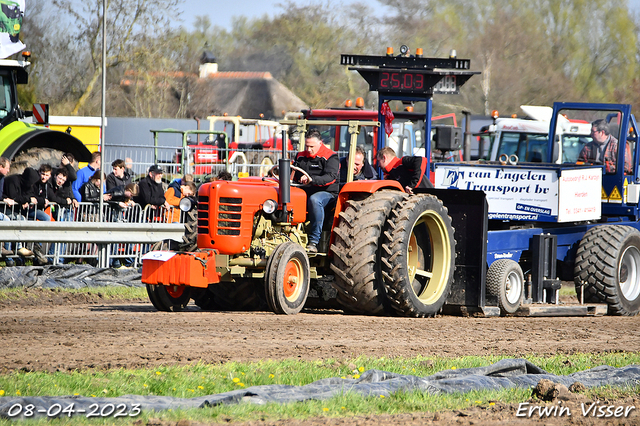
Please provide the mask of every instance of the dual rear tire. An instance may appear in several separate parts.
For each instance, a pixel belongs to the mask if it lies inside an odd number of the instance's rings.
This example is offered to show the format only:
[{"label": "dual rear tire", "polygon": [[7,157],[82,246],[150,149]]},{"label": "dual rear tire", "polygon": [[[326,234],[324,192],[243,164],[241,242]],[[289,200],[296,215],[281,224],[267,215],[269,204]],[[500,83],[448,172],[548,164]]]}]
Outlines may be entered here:
[{"label": "dual rear tire", "polygon": [[380,191],[361,201],[350,201],[345,211],[340,214],[340,221],[335,230],[335,242],[332,246],[334,257],[332,268],[336,275],[335,285],[338,292],[338,300],[347,311],[372,315],[384,315],[393,314],[412,317],[425,317],[437,315],[449,295],[453,277],[455,257],[455,244],[454,233],[447,210],[439,199],[431,195],[423,194],[410,197],[397,191]]}]

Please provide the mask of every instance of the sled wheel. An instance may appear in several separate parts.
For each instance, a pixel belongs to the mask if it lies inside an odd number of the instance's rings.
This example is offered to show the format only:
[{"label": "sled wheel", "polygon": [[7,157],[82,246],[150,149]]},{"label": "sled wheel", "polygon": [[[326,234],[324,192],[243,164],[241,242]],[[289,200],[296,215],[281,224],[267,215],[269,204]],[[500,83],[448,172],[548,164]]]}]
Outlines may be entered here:
[{"label": "sled wheel", "polygon": [[514,314],[518,309],[522,303],[524,296],[524,278],[522,270],[518,263],[509,259],[499,259],[491,264],[487,273],[486,284],[488,294],[497,297],[498,303],[502,314]]},{"label": "sled wheel", "polygon": [[382,273],[387,295],[395,312],[403,316],[418,317],[434,316],[439,312],[449,295],[455,267],[455,246],[454,231],[446,208],[439,199],[431,195],[423,194],[410,197],[399,203],[392,211],[389,217],[387,229],[383,235]]},{"label": "sled wheel", "polygon": [[146,286],[149,297],[153,305],[160,311],[175,312],[182,311],[190,301],[191,287],[171,285],[170,286],[146,284]]},{"label": "sled wheel", "polygon": [[309,261],[306,252],[300,245],[290,242],[285,242],[278,247],[272,255],[269,264],[269,269],[265,276],[265,290],[267,301],[271,310],[277,314],[293,315],[300,312],[304,306],[309,291],[310,279],[310,270]]},{"label": "sled wheel", "polygon": [[600,225],[592,228],[585,233],[578,247],[574,268],[574,280],[578,297],[583,293],[585,302],[592,303],[608,303],[609,314],[628,316],[637,315],[640,311],[640,232],[631,226],[619,225]]}]

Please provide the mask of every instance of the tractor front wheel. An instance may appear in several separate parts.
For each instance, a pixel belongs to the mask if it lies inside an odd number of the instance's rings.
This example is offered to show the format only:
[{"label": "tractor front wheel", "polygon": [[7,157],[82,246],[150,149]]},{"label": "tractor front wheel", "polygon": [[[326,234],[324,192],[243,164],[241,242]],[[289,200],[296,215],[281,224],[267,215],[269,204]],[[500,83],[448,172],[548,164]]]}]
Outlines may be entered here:
[{"label": "tractor front wheel", "polygon": [[310,266],[306,252],[300,245],[290,242],[285,242],[276,248],[269,259],[265,276],[265,292],[268,305],[274,313],[292,315],[299,313],[304,306],[308,295],[310,284]]}]

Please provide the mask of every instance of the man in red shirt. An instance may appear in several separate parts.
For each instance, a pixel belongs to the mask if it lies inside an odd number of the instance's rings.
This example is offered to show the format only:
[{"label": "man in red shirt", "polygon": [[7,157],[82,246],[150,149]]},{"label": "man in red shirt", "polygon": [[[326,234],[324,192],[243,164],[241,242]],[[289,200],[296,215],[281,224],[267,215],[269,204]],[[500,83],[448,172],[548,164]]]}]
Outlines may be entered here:
[{"label": "man in red shirt", "polygon": [[326,147],[323,143],[319,131],[313,129],[307,133],[305,141],[305,151],[299,152],[293,164],[309,174],[310,178],[297,171],[294,175],[294,180],[302,184],[302,188],[307,194],[307,203],[308,219],[310,223],[309,242],[307,248],[308,252],[313,253],[317,252],[317,246],[319,242],[325,215],[325,207],[337,196],[339,189],[338,177],[339,173],[339,161],[337,153]]},{"label": "man in red shirt", "polygon": [[395,152],[391,147],[386,147],[377,152],[377,156],[378,164],[383,170],[386,179],[396,180],[401,184],[407,193],[412,193],[415,188],[434,188],[426,174],[428,173],[427,166],[427,160],[425,157],[413,156],[405,156],[401,158],[397,157]]}]

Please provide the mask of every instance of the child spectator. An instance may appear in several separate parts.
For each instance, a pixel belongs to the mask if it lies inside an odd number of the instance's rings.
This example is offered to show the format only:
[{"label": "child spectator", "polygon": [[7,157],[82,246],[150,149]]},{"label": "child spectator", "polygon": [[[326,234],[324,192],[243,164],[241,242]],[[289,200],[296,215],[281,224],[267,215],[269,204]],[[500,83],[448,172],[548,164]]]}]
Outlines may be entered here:
[{"label": "child spectator", "polygon": [[180,211],[179,207],[181,199],[187,197],[192,197],[196,194],[197,190],[196,185],[192,182],[188,182],[178,185],[177,181],[171,184],[167,190],[164,195],[166,200],[168,204],[174,207],[173,211],[172,222],[180,222]]},{"label": "child spectator", "polygon": [[[101,192],[99,187],[101,178],[101,172],[98,168],[90,178],[88,182],[84,183],[80,189],[81,196],[83,202],[99,203],[100,197]],[[104,200],[106,200],[110,197],[103,197]]]}]

